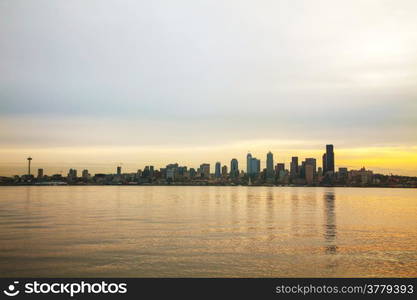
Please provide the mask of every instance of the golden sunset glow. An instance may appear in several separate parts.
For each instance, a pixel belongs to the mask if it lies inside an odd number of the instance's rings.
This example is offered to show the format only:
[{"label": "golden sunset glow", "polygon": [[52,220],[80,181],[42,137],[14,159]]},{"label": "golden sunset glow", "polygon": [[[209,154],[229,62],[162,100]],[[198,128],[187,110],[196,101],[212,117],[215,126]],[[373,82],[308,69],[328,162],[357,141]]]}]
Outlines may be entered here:
[{"label": "golden sunset glow", "polygon": [[[257,157],[261,158],[261,165],[265,165],[267,151],[273,151],[276,162],[284,162],[288,168],[292,156],[298,156],[302,159],[312,157],[317,159],[318,167],[322,164],[323,149],[291,148],[291,145],[275,144],[269,141],[270,148],[261,143],[253,143],[252,148],[246,143],[218,147],[182,148],[154,147],[115,147],[41,148],[35,148],[30,151],[19,149],[0,149],[1,174],[12,175],[25,171],[27,166],[26,158],[29,154],[34,158],[33,163],[34,168],[43,167],[48,174],[66,172],[70,168],[88,168],[92,172],[114,172],[116,166],[122,164],[125,172],[135,172],[146,165],[151,164],[158,168],[174,162],[194,167],[204,162],[214,164],[217,160],[229,166],[231,158],[237,158],[243,170],[246,166],[245,156],[248,150]],[[417,146],[406,148],[373,147],[369,148],[343,148],[339,149],[336,144],[335,152],[336,156],[336,167],[347,167],[351,169],[358,169],[365,167],[383,174],[397,174],[413,176],[417,173]]]}]

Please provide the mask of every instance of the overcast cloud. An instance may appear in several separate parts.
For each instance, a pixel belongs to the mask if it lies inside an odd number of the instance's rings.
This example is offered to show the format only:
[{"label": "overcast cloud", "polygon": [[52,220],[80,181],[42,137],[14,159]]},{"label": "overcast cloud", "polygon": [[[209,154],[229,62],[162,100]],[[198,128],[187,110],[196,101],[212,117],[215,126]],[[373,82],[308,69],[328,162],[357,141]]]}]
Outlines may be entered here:
[{"label": "overcast cloud", "polygon": [[[255,140],[286,141],[287,146],[302,140],[313,147],[329,141],[343,147],[414,147],[417,143],[417,2],[413,0],[380,1],[268,1],[264,0],[180,1],[159,0],[149,1],[40,0],[36,1],[0,0],[0,144],[4,149],[29,150],[48,147],[76,147],[95,146],[188,147],[185,152],[192,151],[193,147],[233,145]],[[2,163],[10,161],[6,156]]]}]

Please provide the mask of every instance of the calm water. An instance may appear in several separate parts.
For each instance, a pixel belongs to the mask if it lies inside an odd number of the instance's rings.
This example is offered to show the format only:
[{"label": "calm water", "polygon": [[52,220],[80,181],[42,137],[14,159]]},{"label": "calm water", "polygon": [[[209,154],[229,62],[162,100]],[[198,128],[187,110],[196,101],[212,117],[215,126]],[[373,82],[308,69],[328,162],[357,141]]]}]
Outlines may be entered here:
[{"label": "calm water", "polygon": [[133,186],[35,187],[0,187],[0,276],[55,276],[196,277],[315,277],[417,276],[417,189],[309,188],[279,187],[147,187]]}]

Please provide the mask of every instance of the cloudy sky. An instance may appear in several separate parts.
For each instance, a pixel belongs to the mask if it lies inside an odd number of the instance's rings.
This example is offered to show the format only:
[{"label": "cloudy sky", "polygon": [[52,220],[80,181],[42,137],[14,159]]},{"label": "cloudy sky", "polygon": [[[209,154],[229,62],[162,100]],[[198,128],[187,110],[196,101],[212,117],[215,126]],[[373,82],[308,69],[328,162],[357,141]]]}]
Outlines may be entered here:
[{"label": "cloudy sky", "polygon": [[247,150],[260,157],[264,166],[266,151],[273,151],[276,162],[288,162],[292,155],[317,158],[320,165],[325,143],[334,143],[336,153],[336,167],[358,168],[364,165],[378,172],[417,175],[417,2],[413,0],[378,1],[362,0],[343,1],[261,0],[160,0],[148,1],[42,0],[34,1],[0,0],[0,176],[24,172],[26,156],[32,155],[34,168],[43,167],[47,174],[63,171],[65,175],[69,167],[88,168],[91,172],[112,171],[122,162],[125,171],[134,171],[148,163],[160,167],[173,161],[194,167],[204,162],[229,164],[231,158],[237,157],[244,168]]}]

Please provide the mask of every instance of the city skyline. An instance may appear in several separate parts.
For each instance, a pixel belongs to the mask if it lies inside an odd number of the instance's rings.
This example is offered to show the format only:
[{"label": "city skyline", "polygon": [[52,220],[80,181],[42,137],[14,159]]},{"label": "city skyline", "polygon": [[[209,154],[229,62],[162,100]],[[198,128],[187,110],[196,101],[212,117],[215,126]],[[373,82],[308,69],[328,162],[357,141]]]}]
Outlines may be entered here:
[{"label": "city skyline", "polygon": [[[26,159],[26,168],[27,172],[13,173],[13,170],[9,170],[9,174],[0,174],[2,176],[31,174],[31,170],[41,170],[42,174],[48,175],[57,174],[63,175],[69,169],[70,171],[79,169],[85,171],[89,170],[93,173],[110,173],[116,168],[116,173],[120,175],[122,168],[125,173],[134,173],[145,168],[145,165],[156,169],[163,168],[167,165],[174,163],[191,168],[197,169],[198,165],[202,166],[207,165],[209,170],[212,165],[212,170],[207,173],[212,174],[216,177],[221,177],[224,172],[236,177],[242,171],[246,174],[258,174],[265,170],[266,176],[271,178],[279,164],[290,173],[299,172],[299,168],[305,163],[314,165],[314,172],[321,168],[324,174],[329,171],[336,172],[340,168],[355,169],[355,167],[345,165],[337,164],[335,158],[333,144],[327,144],[321,159],[317,157],[306,157],[295,155],[289,161],[281,160],[270,150],[264,155],[264,159],[255,157],[249,150],[247,153],[245,159],[240,159],[236,157],[231,158],[228,162],[222,161],[217,161],[211,164],[207,159],[205,162],[201,161],[195,165],[186,164],[173,158],[170,162],[163,165],[155,165],[148,161],[141,166],[137,168],[132,169],[132,165],[138,166],[138,164],[132,164],[127,168],[123,162],[116,163],[111,166],[111,170],[94,167],[90,164],[74,164],[68,169],[64,169],[63,166],[52,168],[49,173],[42,164],[42,162],[36,163],[33,167],[33,157],[29,155]],[[413,175],[396,174],[397,173],[379,173],[386,175],[413,176]],[[367,167],[365,163],[358,167],[356,169]],[[53,170],[61,169],[57,172]]]},{"label": "city skyline", "polygon": [[317,158],[309,157],[303,159],[297,156],[292,156],[290,165],[286,166],[285,162],[274,161],[274,155],[270,150],[266,155],[265,165],[261,165],[261,159],[255,157],[249,152],[246,156],[246,165],[239,165],[238,158],[232,158],[228,164],[217,161],[213,167],[210,163],[204,162],[197,167],[174,162],[159,168],[149,164],[134,171],[124,170],[121,163],[117,165],[116,172],[94,173],[84,165],[81,173],[74,167],[70,168],[65,176],[62,171],[56,174],[47,174],[43,168],[37,168],[37,174],[32,174],[31,169],[33,157],[27,157],[27,172],[21,176],[17,175],[10,177],[0,176],[0,185],[146,185],[227,185],[231,186],[242,185],[253,186],[331,186],[348,187],[352,186],[371,187],[408,187],[415,188],[417,184],[417,177],[401,176],[394,174],[387,175],[376,173],[364,166],[357,170],[346,167],[336,167],[336,157],[333,144],[326,144],[322,157],[321,165]]},{"label": "city skyline", "polygon": [[[150,164],[156,167],[162,167],[172,162],[172,158],[176,157],[181,164],[198,166],[203,160],[213,165],[218,161],[224,162],[234,157],[238,158],[240,167],[244,166],[246,171],[246,155],[249,151],[239,150],[234,147],[236,151],[221,148],[212,155],[206,155],[206,151],[202,148],[194,149],[194,153],[185,152],[181,149],[161,149],[161,151],[153,151],[153,155],[149,154],[143,155],[141,151],[134,148],[125,148],[118,149],[86,149],[79,153],[71,149],[61,149],[58,159],[50,159],[50,152],[43,149],[35,149],[31,151],[19,150],[0,157],[0,176],[10,176],[24,173],[27,168],[26,158],[30,156],[34,157],[33,169],[40,167],[50,170],[50,173],[59,173],[74,167],[81,169],[85,166],[99,173],[112,171],[117,165],[122,164],[124,168],[133,172],[142,166]],[[396,149],[389,149],[390,154],[384,153],[378,154],[382,149],[345,149],[338,147],[338,167],[347,167],[353,169],[358,169],[364,166],[372,169],[381,174],[396,174],[404,176],[417,176],[417,169],[405,169],[406,164],[413,165],[417,163],[417,156],[411,151]],[[322,160],[322,151],[319,147],[312,149],[301,149],[293,151],[283,150],[250,151],[253,156],[261,158],[261,165],[265,167],[266,159],[266,152],[271,151],[274,155],[274,161],[278,158],[278,162],[282,162],[289,166],[291,161],[291,157],[298,154],[299,159],[313,157],[320,161]],[[115,159],[108,158],[113,155]],[[10,156],[13,160],[7,160]],[[0,153],[5,150],[0,149]],[[251,148],[247,145],[247,149]]]}]

